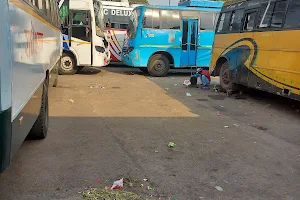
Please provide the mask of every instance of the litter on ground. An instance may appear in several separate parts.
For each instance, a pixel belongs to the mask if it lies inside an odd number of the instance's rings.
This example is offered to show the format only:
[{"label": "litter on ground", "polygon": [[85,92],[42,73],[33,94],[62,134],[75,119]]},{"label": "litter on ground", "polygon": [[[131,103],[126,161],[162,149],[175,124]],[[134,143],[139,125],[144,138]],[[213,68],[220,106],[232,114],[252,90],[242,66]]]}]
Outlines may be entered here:
[{"label": "litter on ground", "polygon": [[229,126],[224,126],[224,128],[229,128]]},{"label": "litter on ground", "polygon": [[238,127],[239,127],[239,124],[233,124],[233,126]]},{"label": "litter on ground", "polygon": [[219,111],[217,111],[216,115],[219,116],[221,115]]},{"label": "litter on ground", "polygon": [[67,102],[74,103],[74,100],[73,99],[69,99],[69,101]]},{"label": "litter on ground", "polygon": [[88,87],[91,89],[105,89],[105,87],[100,84],[96,84],[98,85],[92,85]]},{"label": "litter on ground", "polygon": [[119,189],[123,187],[123,177],[122,179],[115,181],[114,182],[111,188],[112,190],[115,189]]},{"label": "litter on ground", "polygon": [[223,191],[223,188],[219,186],[216,186],[215,189],[217,189],[219,191]]},{"label": "litter on ground", "polygon": [[175,147],[176,144],[173,142],[169,142],[168,145],[168,147],[172,148]]},{"label": "litter on ground", "polygon": [[129,200],[127,199],[134,200],[141,200],[142,198],[141,196],[132,192],[120,191],[116,191],[105,189],[90,188],[85,191],[79,193],[81,193],[83,198],[87,200],[93,200],[97,199],[114,200],[116,199],[121,200]]},{"label": "litter on ground", "polygon": [[191,84],[190,80],[184,80],[183,85],[188,86],[192,85]]},{"label": "litter on ground", "polygon": [[192,96],[190,93],[186,92],[186,96],[188,97]]}]

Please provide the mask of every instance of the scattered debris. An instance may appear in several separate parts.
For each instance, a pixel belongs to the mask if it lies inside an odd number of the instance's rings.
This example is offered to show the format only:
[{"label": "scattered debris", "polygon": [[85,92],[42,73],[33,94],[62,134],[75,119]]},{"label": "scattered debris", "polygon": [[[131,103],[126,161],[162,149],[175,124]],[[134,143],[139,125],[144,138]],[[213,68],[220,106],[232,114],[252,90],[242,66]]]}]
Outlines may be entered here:
[{"label": "scattered debris", "polygon": [[256,142],[253,143],[256,144]]},{"label": "scattered debris", "polygon": [[147,78],[151,80],[152,78],[153,77],[149,77]]},{"label": "scattered debris", "polygon": [[144,187],[144,184],[140,184],[140,187]]},{"label": "scattered debris", "polygon": [[178,84],[174,84],[175,87],[179,85]]},{"label": "scattered debris", "polygon": [[219,191],[223,191],[223,188],[219,186],[216,186],[215,189],[217,189]]},{"label": "scattered debris", "polygon": [[149,191],[152,190],[153,190],[153,187],[152,189],[149,185],[147,188]]},{"label": "scattered debris", "polygon": [[169,142],[168,145],[168,147],[172,148],[175,147],[176,144],[173,142]]},{"label": "scattered debris", "polygon": [[160,152],[156,150],[157,151],[153,151],[156,153]]},{"label": "scattered debris", "polygon": [[288,192],[284,192],[284,195],[288,195]]},{"label": "scattered debris", "polygon": [[173,76],[171,79],[174,80]]},{"label": "scattered debris", "polygon": [[192,85],[191,84],[190,80],[184,80],[183,85],[188,86]]},{"label": "scattered debris", "polygon": [[237,127],[241,126],[238,124],[233,124],[233,126]]},{"label": "scattered debris", "polygon": [[111,188],[111,190],[115,189],[119,189],[123,187],[123,177],[122,179],[115,181],[114,182]]},{"label": "scattered debris", "polygon": [[131,72],[130,71],[131,75],[135,75],[135,73]]},{"label": "scattered debris", "polygon": [[206,86],[204,86],[199,89],[203,90],[210,90],[210,87]]},{"label": "scattered debris", "polygon": [[219,116],[221,115],[219,111],[218,110],[216,115]]},{"label": "scattered debris", "polygon": [[132,192],[120,191],[114,191],[106,189],[99,189],[99,190],[96,188],[88,188],[86,191],[82,192],[80,192],[82,195],[84,199],[89,200],[101,199],[110,200],[116,199],[121,200],[129,200],[127,199],[134,200],[141,200],[142,198],[141,196],[136,194]]},{"label": "scattered debris", "polygon": [[105,87],[100,84],[96,85],[92,85],[88,87],[91,89],[105,89]]},{"label": "scattered debris", "polygon": [[190,93],[186,92],[186,96],[188,97],[192,96]]},{"label": "scattered debris", "polygon": [[222,108],[224,108],[224,106],[222,105],[219,106]]},{"label": "scattered debris", "polygon": [[168,89],[170,88],[165,88],[166,91],[170,90]]},{"label": "scattered debris", "polygon": [[145,178],[144,180],[143,178],[143,181],[147,181],[149,180]]},{"label": "scattered debris", "polygon": [[224,126],[224,128],[229,128],[229,126]]},{"label": "scattered debris", "polygon": [[67,102],[74,103],[74,100],[73,99],[69,99],[69,101]]}]

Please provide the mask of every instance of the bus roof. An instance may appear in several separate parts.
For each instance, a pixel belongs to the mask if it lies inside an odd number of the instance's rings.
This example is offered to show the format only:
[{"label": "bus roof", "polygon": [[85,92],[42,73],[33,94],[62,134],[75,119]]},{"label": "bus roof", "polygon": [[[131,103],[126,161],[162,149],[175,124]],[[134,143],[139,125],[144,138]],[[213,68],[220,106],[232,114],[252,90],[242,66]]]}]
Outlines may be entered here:
[{"label": "bus roof", "polygon": [[229,4],[225,4],[222,10],[222,12],[225,12],[239,9],[246,8],[255,8],[260,6],[262,2],[263,3],[266,3],[270,1],[271,0],[234,0],[228,5]]},{"label": "bus roof", "polygon": [[189,10],[194,11],[192,10],[197,11],[215,11],[219,12],[221,10],[221,6],[220,8],[202,7],[192,7],[176,6],[156,6],[149,5],[145,6],[137,6],[140,7],[151,8],[156,9],[160,9],[165,10],[163,9],[172,10]]},{"label": "bus roof", "polygon": [[123,7],[130,7],[129,3],[128,2],[128,1],[115,2],[111,1],[101,1],[103,0],[99,1],[103,4],[102,5],[108,6]]},{"label": "bus roof", "polygon": [[219,1],[205,0],[181,0],[178,4],[178,6],[192,7],[207,8],[219,8],[221,9],[223,5],[223,2]]}]

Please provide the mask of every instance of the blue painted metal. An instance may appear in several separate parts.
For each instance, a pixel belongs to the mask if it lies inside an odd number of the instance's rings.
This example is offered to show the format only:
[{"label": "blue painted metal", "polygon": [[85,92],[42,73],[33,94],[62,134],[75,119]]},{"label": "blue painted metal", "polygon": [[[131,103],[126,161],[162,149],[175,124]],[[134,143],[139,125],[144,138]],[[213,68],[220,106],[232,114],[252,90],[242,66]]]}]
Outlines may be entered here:
[{"label": "blue painted metal", "polygon": [[[176,6],[139,6],[140,12],[135,37],[126,39],[124,43],[122,57],[124,64],[135,67],[146,67],[151,56],[156,53],[163,52],[169,54],[174,68],[194,66],[203,67],[208,67],[210,62],[214,35],[214,31],[200,31],[198,25],[198,19],[193,19],[196,17],[192,17],[181,19],[188,21],[188,26],[189,32],[187,40],[187,51],[182,50],[183,25],[179,30],[169,29],[156,29],[142,28],[144,14],[146,9],[149,8],[190,11],[199,11],[220,12],[221,8],[220,6],[212,7],[204,7],[204,8]],[[190,50],[191,44],[192,25],[194,21],[196,26],[195,39],[196,37],[196,46],[194,50]],[[218,5],[221,3],[217,1]]]},{"label": "blue painted metal", "polygon": [[216,1],[202,0],[188,0],[190,1],[185,1],[181,3],[178,3],[178,6],[192,7],[205,8],[217,8],[221,9],[223,5],[223,2]]}]

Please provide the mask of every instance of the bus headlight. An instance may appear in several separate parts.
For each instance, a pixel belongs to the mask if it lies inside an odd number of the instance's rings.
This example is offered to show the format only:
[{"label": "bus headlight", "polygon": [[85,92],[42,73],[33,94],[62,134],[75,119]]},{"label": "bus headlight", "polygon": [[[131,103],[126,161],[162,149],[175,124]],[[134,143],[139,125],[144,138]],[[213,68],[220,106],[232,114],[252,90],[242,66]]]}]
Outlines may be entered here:
[{"label": "bus headlight", "polygon": [[105,52],[105,48],[100,46],[95,46],[96,51],[101,52],[99,53],[104,53]]}]

